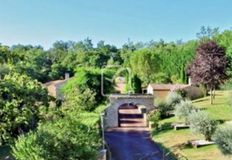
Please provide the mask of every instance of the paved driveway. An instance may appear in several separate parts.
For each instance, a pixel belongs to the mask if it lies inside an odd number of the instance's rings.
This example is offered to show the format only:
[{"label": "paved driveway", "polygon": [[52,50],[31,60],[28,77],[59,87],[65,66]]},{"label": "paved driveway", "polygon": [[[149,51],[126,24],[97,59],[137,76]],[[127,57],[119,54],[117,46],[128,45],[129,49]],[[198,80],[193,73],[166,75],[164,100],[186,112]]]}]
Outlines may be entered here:
[{"label": "paved driveway", "polygon": [[138,128],[117,128],[109,130],[105,132],[106,140],[109,146],[111,152],[112,158],[112,160],[161,160],[162,154],[161,152],[155,143],[150,139],[150,135],[146,128],[142,127]]}]

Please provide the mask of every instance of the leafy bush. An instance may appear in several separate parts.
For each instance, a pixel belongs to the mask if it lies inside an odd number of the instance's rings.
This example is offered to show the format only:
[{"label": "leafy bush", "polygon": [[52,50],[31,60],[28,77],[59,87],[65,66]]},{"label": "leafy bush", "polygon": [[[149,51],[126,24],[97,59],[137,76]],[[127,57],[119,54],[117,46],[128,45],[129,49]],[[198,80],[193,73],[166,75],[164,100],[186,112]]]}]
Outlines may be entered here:
[{"label": "leafy bush", "polygon": [[160,101],[157,105],[157,107],[160,112],[161,118],[165,118],[165,117],[169,116],[170,112],[171,112],[175,109],[175,105],[179,103],[180,103],[180,102],[183,98],[178,94],[176,92],[172,92],[167,96],[166,101]]},{"label": "leafy bush", "polygon": [[192,101],[186,101],[188,100],[184,101],[182,100],[180,103],[175,106],[175,112],[174,112],[176,116],[180,119],[184,119],[185,124],[188,124],[189,122],[188,117],[190,113],[194,110],[194,108],[191,102]]},{"label": "leafy bush", "polygon": [[86,111],[92,111],[96,108],[97,104],[95,97],[96,93],[94,92],[88,88],[84,89],[86,90],[81,90],[78,88],[74,88],[76,89],[71,90],[71,92],[66,93],[65,96],[65,101],[63,105],[63,108],[69,109],[72,108],[76,110],[76,109]]},{"label": "leafy bush", "polygon": [[13,156],[18,160],[24,160],[28,159],[35,160],[46,160],[40,156],[40,153],[42,153],[43,148],[40,147],[37,143],[37,134],[33,132],[28,132],[30,133],[19,136],[18,140],[17,140],[15,145],[12,151],[13,152]]},{"label": "leafy bush", "polygon": [[182,97],[185,98],[187,97],[187,91],[183,89],[179,89],[175,92],[178,94]]},{"label": "leafy bush", "polygon": [[32,132],[27,135],[20,136],[13,147],[13,156],[18,160],[23,160],[27,159],[36,160],[68,160],[73,159],[80,160],[87,159],[89,160],[96,159],[97,151],[100,145],[99,140],[100,140],[98,131],[95,127],[82,124],[74,117],[67,117],[52,123],[47,123],[39,127],[38,131]]},{"label": "leafy bush", "polygon": [[[76,94],[81,94],[85,92],[85,90],[89,89],[91,93],[92,93],[94,97],[94,101],[98,103],[98,104],[102,103],[105,99],[101,92],[101,70],[99,69],[88,67],[90,68],[78,68],[76,72],[74,77],[70,78],[67,82],[62,88],[64,95],[69,94],[73,94],[73,96],[80,96]],[[110,92],[112,89],[112,83],[106,80],[104,82],[104,93],[110,93]],[[115,70],[111,71],[111,69],[104,69],[104,78],[113,78],[111,77],[114,71]]]},{"label": "leafy bush", "polygon": [[226,125],[228,126],[224,126],[217,129],[213,137],[214,140],[223,154],[228,155],[232,155],[232,126],[230,125]]},{"label": "leafy bush", "polygon": [[189,116],[190,127],[193,132],[202,134],[204,135],[206,140],[211,140],[211,138],[215,131],[217,126],[215,121],[210,118],[207,112],[201,111],[193,111]]},{"label": "leafy bush", "polygon": [[182,95],[179,95],[179,94],[175,92],[171,92],[171,94],[170,92],[166,99],[166,102],[168,106],[169,104],[170,108],[174,109],[176,104],[180,103],[181,99],[182,100],[184,99],[180,96]]},{"label": "leafy bush", "polygon": [[231,79],[226,82],[226,83],[221,85],[220,88],[220,89],[227,90],[231,90],[232,88],[232,79]]},{"label": "leafy bush", "polygon": [[9,142],[20,134],[28,131],[35,128],[37,124],[42,117],[42,111],[47,109],[48,103],[48,99],[47,92],[38,81],[32,79],[27,76],[16,73],[11,73],[7,75],[6,74],[3,80],[0,80],[0,136],[0,144]]},{"label": "leafy bush", "polygon": [[183,89],[182,89],[185,93],[185,97],[189,99],[193,100],[204,97],[204,93],[200,87],[194,86],[191,86],[187,87]]},{"label": "leafy bush", "polygon": [[158,129],[160,117],[160,112],[158,111],[156,111],[152,113],[149,117],[149,122],[150,120],[153,124],[153,127],[156,129]]},{"label": "leafy bush", "polygon": [[174,110],[169,106],[171,105],[167,105],[167,103],[162,101],[157,104],[158,111],[159,109],[160,117],[163,118],[164,118],[168,116],[168,112]]}]

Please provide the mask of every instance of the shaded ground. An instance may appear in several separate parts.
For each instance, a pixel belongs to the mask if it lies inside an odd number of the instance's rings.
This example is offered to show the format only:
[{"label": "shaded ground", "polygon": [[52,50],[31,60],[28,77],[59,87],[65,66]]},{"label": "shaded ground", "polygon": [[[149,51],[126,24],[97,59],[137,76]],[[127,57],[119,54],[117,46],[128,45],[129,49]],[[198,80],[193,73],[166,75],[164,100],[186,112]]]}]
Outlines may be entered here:
[{"label": "shaded ground", "polygon": [[161,152],[156,144],[151,140],[149,130],[145,127],[146,125],[143,115],[140,112],[137,106],[129,105],[126,106],[124,106],[120,107],[119,112],[119,126],[121,127],[111,129],[106,131],[105,134],[106,141],[109,146],[111,152],[111,156],[112,160],[161,160],[162,155]]}]

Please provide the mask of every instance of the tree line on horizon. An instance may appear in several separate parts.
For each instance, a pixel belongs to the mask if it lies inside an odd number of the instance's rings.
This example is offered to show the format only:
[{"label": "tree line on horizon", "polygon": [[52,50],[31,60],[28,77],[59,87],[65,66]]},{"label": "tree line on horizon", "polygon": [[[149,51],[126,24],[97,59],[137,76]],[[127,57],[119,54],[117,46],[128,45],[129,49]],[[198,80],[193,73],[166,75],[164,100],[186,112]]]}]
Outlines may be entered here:
[{"label": "tree line on horizon", "polygon": [[212,40],[225,49],[226,56],[230,58],[232,57],[232,30],[226,30],[222,32],[218,32],[218,28],[202,27],[199,33],[197,33],[197,39],[184,42],[179,41],[175,42],[166,42],[162,40],[158,41],[151,41],[147,43],[140,42],[136,43],[129,41],[119,48],[113,45],[105,44],[104,41],[99,41],[95,48],[90,38],[88,38],[79,42],[67,41],[69,42],[59,41],[55,42],[50,50],[44,50],[41,46],[21,45],[20,44],[11,46],[11,47],[0,44],[0,64],[1,66],[0,73],[1,78],[6,74],[12,71],[24,74],[43,83],[50,81],[64,78],[65,72],[69,72],[71,76],[74,75],[76,68],[87,67],[102,68],[107,65],[119,65],[131,68],[133,73],[137,75],[141,80],[143,85],[147,85],[149,83],[187,83],[187,68],[190,64],[195,56],[198,45],[203,41]]}]

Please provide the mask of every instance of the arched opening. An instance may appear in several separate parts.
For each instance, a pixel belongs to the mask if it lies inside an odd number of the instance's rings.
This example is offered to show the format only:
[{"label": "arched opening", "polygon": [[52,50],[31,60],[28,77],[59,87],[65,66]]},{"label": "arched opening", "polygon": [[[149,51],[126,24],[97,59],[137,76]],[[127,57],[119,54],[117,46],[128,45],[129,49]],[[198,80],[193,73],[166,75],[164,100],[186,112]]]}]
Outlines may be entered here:
[{"label": "arched opening", "polygon": [[124,103],[118,107],[118,126],[121,127],[146,127],[147,125],[146,107],[142,106],[138,104],[130,103]]}]

